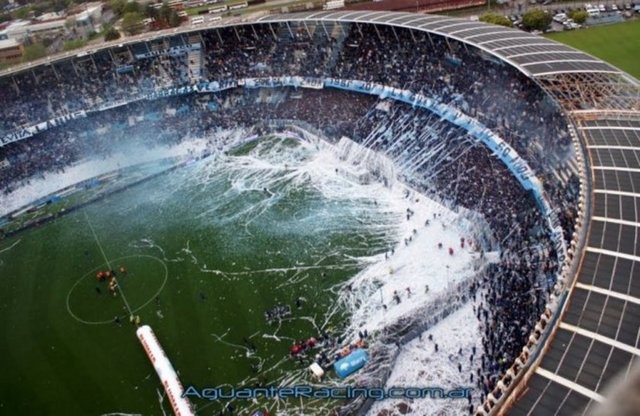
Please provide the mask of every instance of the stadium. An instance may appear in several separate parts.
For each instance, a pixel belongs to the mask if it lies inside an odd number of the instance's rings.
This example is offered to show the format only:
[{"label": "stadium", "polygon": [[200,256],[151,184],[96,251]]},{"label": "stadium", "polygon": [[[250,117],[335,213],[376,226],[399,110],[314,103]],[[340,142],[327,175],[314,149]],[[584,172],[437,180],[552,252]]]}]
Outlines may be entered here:
[{"label": "stadium", "polygon": [[[0,180],[0,297],[5,330],[0,349],[5,360],[2,408],[8,414],[371,414],[588,414],[606,400],[609,382],[629,377],[639,354],[640,294],[637,239],[640,173],[640,85],[633,77],[587,54],[525,32],[445,16],[365,11],[338,11],[266,16],[255,20],[162,32],[63,55],[1,71]],[[205,388],[294,387],[427,388],[428,394],[379,399],[362,394],[343,398],[205,395]],[[346,373],[338,363],[354,364]]]}]

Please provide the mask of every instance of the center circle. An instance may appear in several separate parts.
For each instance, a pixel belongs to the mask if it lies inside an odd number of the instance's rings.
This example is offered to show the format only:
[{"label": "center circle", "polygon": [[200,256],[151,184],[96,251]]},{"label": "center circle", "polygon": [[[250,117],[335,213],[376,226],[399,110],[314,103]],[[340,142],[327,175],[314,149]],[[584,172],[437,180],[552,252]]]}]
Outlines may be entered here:
[{"label": "center circle", "polygon": [[[120,318],[127,317],[129,313],[122,298],[123,291],[133,314],[141,310],[154,300],[162,291],[168,279],[168,269],[164,261],[157,257],[149,255],[131,255],[113,259],[90,270],[77,280],[68,292],[66,299],[66,307],[69,314],[76,320],[84,324],[91,325],[112,324],[116,317]],[[109,264],[116,273],[118,287],[115,297],[109,289],[109,279],[98,280],[96,277],[99,272],[105,273],[109,268]],[[125,272],[120,272],[120,267],[124,268]]]}]

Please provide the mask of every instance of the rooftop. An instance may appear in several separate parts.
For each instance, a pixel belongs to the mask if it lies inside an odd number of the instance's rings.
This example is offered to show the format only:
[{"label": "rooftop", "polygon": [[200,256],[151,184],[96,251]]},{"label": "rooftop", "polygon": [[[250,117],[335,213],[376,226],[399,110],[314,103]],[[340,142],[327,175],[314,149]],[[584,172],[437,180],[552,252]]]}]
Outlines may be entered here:
[{"label": "rooftop", "polygon": [[5,40],[0,40],[0,50],[10,48],[12,48],[20,45],[20,44],[17,40],[13,39],[3,39]]}]

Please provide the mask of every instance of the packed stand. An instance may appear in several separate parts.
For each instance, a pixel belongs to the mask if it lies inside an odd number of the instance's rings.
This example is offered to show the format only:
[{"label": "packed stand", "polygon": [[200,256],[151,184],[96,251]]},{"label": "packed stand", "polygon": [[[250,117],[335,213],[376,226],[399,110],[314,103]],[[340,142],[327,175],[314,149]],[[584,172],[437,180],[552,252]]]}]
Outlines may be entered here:
[{"label": "packed stand", "polygon": [[484,356],[479,354],[477,370],[470,374],[470,381],[476,383],[482,393],[478,400],[483,400],[519,353],[544,306],[558,266],[542,216],[531,194],[521,188],[508,170],[472,137],[463,130],[428,112],[400,103],[392,103],[370,96],[333,90],[304,90],[302,97],[294,98],[291,89],[231,90],[216,94],[174,97],[114,108],[41,133],[34,138],[0,148],[0,158],[8,158],[12,164],[11,177],[4,177],[0,187],[6,194],[17,181],[32,179],[34,172],[56,171],[92,155],[108,156],[109,152],[133,142],[149,146],[174,144],[190,136],[208,136],[218,129],[253,128],[258,133],[269,128],[260,120],[284,120],[303,121],[324,132],[332,141],[347,136],[367,147],[383,152],[394,161],[407,182],[420,191],[456,206],[462,206],[482,213],[491,225],[501,252],[500,262],[493,265],[484,282],[469,294],[478,298],[477,316],[483,329]]}]

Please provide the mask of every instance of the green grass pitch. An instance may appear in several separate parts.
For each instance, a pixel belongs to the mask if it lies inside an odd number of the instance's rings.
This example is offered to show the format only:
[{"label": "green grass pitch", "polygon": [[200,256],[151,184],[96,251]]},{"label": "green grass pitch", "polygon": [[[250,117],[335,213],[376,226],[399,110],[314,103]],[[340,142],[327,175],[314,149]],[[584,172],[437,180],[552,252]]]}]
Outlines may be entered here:
[{"label": "green grass pitch", "polygon": [[[232,165],[217,173],[211,181],[202,164],[223,164],[206,161],[161,176],[83,208],[50,223],[0,241],[0,314],[3,320],[0,351],[4,365],[0,379],[0,415],[98,415],[114,413],[162,415],[159,399],[163,392],[157,376],[136,337],[134,325],[129,323],[129,309],[152,327],[185,386],[193,384],[198,387],[276,385],[283,380],[304,380],[309,363],[301,364],[288,357],[291,343],[318,335],[319,328],[338,331],[345,318],[340,311],[329,312],[334,301],[333,287],[359,271],[360,266],[340,255],[369,255],[386,247],[384,236],[363,232],[352,207],[321,198],[312,188],[273,184],[271,190],[280,197],[276,202],[261,188],[235,191],[239,183],[247,184],[254,178],[245,167]],[[126,273],[117,276],[121,290],[115,298],[109,292],[108,283],[96,280],[96,272],[110,268],[126,267]],[[280,324],[268,324],[263,312],[278,304],[290,304],[292,315]],[[198,414],[216,414],[225,403],[198,401]],[[246,402],[233,404],[246,412],[269,404]],[[306,299],[300,310],[295,306],[298,298]],[[170,411],[166,397],[162,406],[169,415]]]},{"label": "green grass pitch", "polygon": [[586,29],[549,34],[548,37],[554,40],[571,46],[584,51],[604,60],[627,72],[636,78],[640,79],[640,18],[632,21],[616,24],[594,27]]}]

